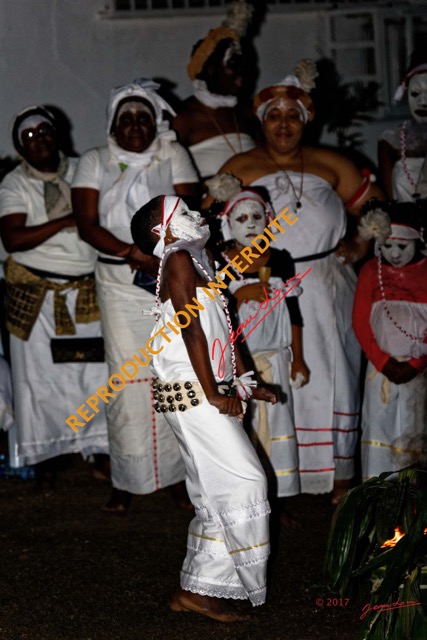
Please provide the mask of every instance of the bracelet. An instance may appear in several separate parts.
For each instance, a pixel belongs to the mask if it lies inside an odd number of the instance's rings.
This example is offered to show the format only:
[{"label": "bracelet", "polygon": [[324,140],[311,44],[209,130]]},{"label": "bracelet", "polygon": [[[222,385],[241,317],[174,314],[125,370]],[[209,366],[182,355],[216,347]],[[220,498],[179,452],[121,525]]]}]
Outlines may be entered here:
[{"label": "bracelet", "polygon": [[368,169],[362,169],[361,172],[363,179],[361,184],[351,199],[347,201],[344,205],[347,209],[353,206],[365,196],[368,192],[370,188],[371,184],[375,179],[375,178]]}]

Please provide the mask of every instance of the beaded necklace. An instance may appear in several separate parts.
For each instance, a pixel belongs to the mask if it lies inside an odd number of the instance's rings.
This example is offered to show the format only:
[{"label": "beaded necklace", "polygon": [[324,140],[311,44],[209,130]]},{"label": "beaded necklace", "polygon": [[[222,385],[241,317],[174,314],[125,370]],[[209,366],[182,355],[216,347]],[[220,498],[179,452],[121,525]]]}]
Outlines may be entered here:
[{"label": "beaded necklace", "polygon": [[380,249],[378,259],[378,279],[379,281],[382,300],[383,307],[388,318],[397,329],[404,335],[412,340],[416,342],[423,342],[423,338],[412,335],[411,333],[407,331],[400,325],[395,321],[387,304],[384,285],[382,275],[382,260],[381,247]]},{"label": "beaded necklace", "polygon": [[401,146],[400,150],[401,154],[401,160],[404,172],[409,182],[415,191],[412,198],[416,199],[420,197],[420,194],[416,192],[417,186],[410,173],[407,166],[406,159],[406,149],[407,129],[409,122],[405,121],[401,127],[400,132],[400,140]]},{"label": "beaded necklace", "polygon": [[[225,297],[222,292],[218,291],[224,310],[226,318],[230,339],[229,343],[230,345],[232,368],[233,378],[237,379],[237,367],[234,343],[231,338],[233,333],[233,328],[226,298]],[[157,322],[160,316],[160,295],[161,277],[165,255],[171,250],[165,249],[162,255],[159,266],[156,284],[156,296],[155,305],[156,311],[155,316]],[[211,276],[201,262],[191,254],[190,255],[193,261],[199,268],[202,273],[206,276],[208,283],[211,279]]]}]

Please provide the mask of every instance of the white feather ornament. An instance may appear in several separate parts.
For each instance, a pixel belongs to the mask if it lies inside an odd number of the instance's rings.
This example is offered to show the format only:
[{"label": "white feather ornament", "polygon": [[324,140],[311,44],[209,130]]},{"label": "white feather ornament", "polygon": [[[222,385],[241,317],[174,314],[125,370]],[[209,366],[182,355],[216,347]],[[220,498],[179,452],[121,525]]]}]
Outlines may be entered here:
[{"label": "white feather ornament", "polygon": [[317,69],[315,61],[309,58],[307,58],[299,61],[295,67],[294,72],[295,76],[297,77],[301,84],[303,89],[308,93],[316,87],[315,78],[319,76]]},{"label": "white feather ornament", "polygon": [[223,26],[235,31],[241,38],[246,34],[247,28],[251,20],[255,8],[244,0],[235,0],[230,6],[227,17],[223,22]]},{"label": "white feather ornament", "polygon": [[242,182],[231,173],[221,173],[223,174],[218,174],[209,179],[205,183],[211,196],[218,202],[227,202],[241,191]]}]

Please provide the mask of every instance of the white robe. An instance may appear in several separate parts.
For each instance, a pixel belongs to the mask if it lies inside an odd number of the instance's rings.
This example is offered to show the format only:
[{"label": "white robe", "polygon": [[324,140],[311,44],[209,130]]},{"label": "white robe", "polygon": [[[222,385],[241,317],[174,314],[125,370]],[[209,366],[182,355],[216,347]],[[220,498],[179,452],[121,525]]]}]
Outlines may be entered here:
[{"label": "white robe", "polygon": [[[152,378],[149,368],[145,367],[142,372],[111,400],[107,407],[111,462],[111,474],[113,487],[137,494],[146,494],[183,480],[184,468],[176,441],[163,416],[154,412],[151,384]],[[186,151],[177,142],[162,142],[156,155],[139,177],[134,175],[137,167],[131,166],[134,179],[122,207],[117,206],[117,197],[123,193],[122,183],[127,181],[126,171],[122,171],[107,147],[89,150],[81,157],[72,186],[79,188],[91,188],[99,191],[99,213],[100,225],[108,229],[116,236],[126,242],[131,242],[130,221],[136,210],[157,195],[174,195],[174,184],[197,182],[197,176]],[[134,275],[128,264],[114,265],[98,262],[96,268],[97,291],[101,310],[101,318],[106,348],[106,358],[111,376],[140,348],[144,348],[154,323],[152,316],[142,316],[142,310],[153,306],[155,298],[152,294],[133,284]]]},{"label": "white robe", "polygon": [[[65,419],[76,411],[107,377],[106,363],[53,363],[49,341],[56,337],[54,322],[53,291],[48,291],[37,319],[27,341],[11,336],[10,344],[14,398],[15,424],[9,431],[10,464],[15,467],[37,463],[62,454],[80,452],[85,456],[94,453],[108,453],[108,446],[105,409],[101,406],[98,414],[77,434],[66,424]],[[80,276],[93,271],[96,253],[88,244],[82,241],[75,226],[61,231],[33,249],[13,253],[13,258],[19,263],[27,267],[70,276]],[[26,213],[26,226],[36,226],[48,222],[44,198],[44,182],[28,176],[22,164],[5,177],[0,187],[0,217],[18,213]],[[76,325],[76,337],[101,337],[100,321]],[[63,292],[71,318],[75,321],[75,306],[77,291],[69,289]],[[76,168],[76,160],[70,157],[65,180],[70,184]],[[63,283],[67,281],[51,277],[51,281]]]},{"label": "white robe", "polygon": [[[310,383],[294,392],[294,407],[300,466],[301,492],[324,493],[332,490],[334,479],[347,479],[353,476],[359,412],[359,384],[360,350],[352,328],[351,315],[356,278],[353,268],[341,264],[333,253],[323,258],[297,262],[300,258],[333,249],[346,232],[346,216],[342,202],[329,183],[316,175],[304,173],[303,179],[302,208],[297,210],[294,193],[282,171],[260,178],[251,185],[268,188],[276,216],[287,207],[299,219],[283,233],[278,234],[273,246],[277,249],[287,249],[294,260],[296,272],[304,273],[310,266],[312,270],[301,282],[303,293],[300,299],[300,306],[304,324],[303,329],[304,358],[311,372]],[[301,173],[288,171],[297,194],[301,185]]]}]

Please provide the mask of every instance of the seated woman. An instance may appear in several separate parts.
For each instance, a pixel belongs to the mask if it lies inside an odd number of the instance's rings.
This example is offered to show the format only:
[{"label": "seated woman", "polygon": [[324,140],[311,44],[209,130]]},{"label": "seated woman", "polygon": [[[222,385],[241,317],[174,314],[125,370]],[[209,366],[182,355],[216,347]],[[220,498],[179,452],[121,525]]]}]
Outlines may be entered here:
[{"label": "seated woman", "polygon": [[194,95],[186,100],[182,112],[175,118],[173,126],[178,135],[179,140],[189,151],[201,178],[205,178],[214,175],[227,160],[236,154],[249,150],[255,146],[253,139],[257,132],[258,126],[256,120],[251,114],[247,114],[237,102],[242,83],[241,70],[242,59],[240,41],[252,12],[245,3],[237,3],[246,13],[241,22],[238,17],[228,18],[221,27],[209,31],[206,37],[195,45],[187,69],[194,88]]},{"label": "seated woman", "polygon": [[[269,248],[255,259],[242,274],[231,262],[252,239],[261,234],[266,226],[266,213],[271,214],[268,204],[257,191],[250,189],[241,190],[240,182],[231,176],[222,174],[207,181],[210,195],[218,202],[226,198],[226,202],[221,203],[218,216],[221,222],[222,239],[228,243],[221,255],[236,279],[229,282],[228,286],[236,301],[239,325],[241,330],[238,342],[243,353],[248,350],[256,370],[263,382],[273,384],[278,392],[278,402],[273,405],[262,402],[251,402],[253,435],[260,456],[270,481],[272,495],[282,498],[298,494],[300,489],[298,450],[295,432],[292,395],[290,382],[303,386],[309,379],[309,373],[302,356],[302,321],[297,298],[302,289],[296,285],[294,264],[288,252]],[[280,500],[280,507],[283,516],[284,503]]]},{"label": "seated woman", "polygon": [[[425,50],[413,52],[411,61],[402,83],[396,93],[395,100],[401,100],[407,91],[408,102],[412,118],[398,126],[383,132],[378,145],[378,159],[382,183],[385,190],[390,199],[394,198],[401,202],[415,201],[420,190],[418,184],[424,160],[427,154],[427,56]],[[427,191],[423,196],[427,196]]]},{"label": "seated woman", "polygon": [[378,256],[365,264],[360,273],[353,307],[353,326],[361,346],[369,360],[362,412],[362,472],[365,479],[406,466],[405,462],[398,463],[402,454],[409,454],[415,448],[414,441],[421,434],[427,434],[427,259],[420,251],[423,247],[422,218],[425,214],[415,203],[382,203],[374,200],[365,206],[366,215],[362,219],[362,231],[366,237],[375,237],[379,244]]},{"label": "seated woman", "polygon": [[263,145],[232,158],[220,171],[234,174],[246,186],[267,188],[276,216],[286,209],[297,215],[299,220],[276,241],[275,248],[289,250],[297,271],[311,267],[311,271],[304,281],[304,293],[300,301],[304,327],[304,356],[310,367],[310,383],[294,394],[295,424],[299,445],[301,492],[323,493],[335,490],[334,502],[345,492],[354,473],[354,455],[357,439],[357,426],[359,414],[359,384],[360,350],[351,325],[351,314],[356,277],[350,264],[363,256],[367,250],[367,242],[357,237],[344,239],[347,227],[346,210],[357,219],[362,204],[372,195],[381,193],[351,162],[339,154],[329,150],[303,146],[302,139],[305,125],[314,118],[314,106],[309,92],[315,85],[316,70],[313,61],[300,61],[295,70],[295,75],[289,75],[279,84],[262,90],[255,98],[256,113],[262,122],[265,140]]},{"label": "seated woman", "polygon": [[[142,309],[153,305],[158,259],[141,253],[132,242],[129,225],[134,212],[153,197],[163,194],[197,197],[198,179],[187,152],[178,144],[163,115],[163,110],[173,113],[170,107],[157,93],[158,85],[150,80],[140,80],[112,91],[108,111],[108,146],[90,150],[81,157],[73,184],[72,195],[81,236],[100,252],[95,272],[110,376],[117,371],[150,337],[153,321],[149,316],[142,317]],[[107,410],[111,455],[112,495],[106,509],[115,512],[127,511],[132,494],[146,494],[184,479],[184,470],[177,445],[162,415],[156,414],[152,408],[151,376],[131,380],[109,403]]]},{"label": "seated woman", "polygon": [[99,348],[101,332],[93,271],[96,255],[92,248],[79,238],[71,204],[70,185],[78,160],[63,155],[59,149],[54,116],[43,107],[29,107],[15,117],[12,134],[15,147],[23,162],[5,177],[0,187],[0,234],[6,250],[11,254],[5,264],[5,275],[7,283],[6,321],[9,332],[14,396],[15,426],[10,430],[11,466],[37,464],[36,475],[40,488],[48,492],[54,487],[55,463],[51,460],[61,454],[79,452],[88,455],[108,452],[108,445],[105,412],[101,410],[78,435],[66,426],[65,417],[81,404],[108,374]]}]

